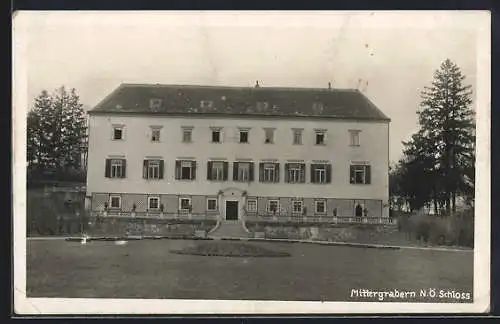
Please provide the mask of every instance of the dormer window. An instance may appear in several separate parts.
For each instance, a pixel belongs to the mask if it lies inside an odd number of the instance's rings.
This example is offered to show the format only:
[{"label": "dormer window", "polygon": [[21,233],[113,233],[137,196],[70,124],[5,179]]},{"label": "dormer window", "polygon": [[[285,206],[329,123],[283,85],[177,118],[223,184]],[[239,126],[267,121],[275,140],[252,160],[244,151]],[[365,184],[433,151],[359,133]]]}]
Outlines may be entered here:
[{"label": "dormer window", "polygon": [[200,107],[203,108],[212,108],[213,104],[213,101],[202,100],[200,103]]},{"label": "dormer window", "polygon": [[259,112],[267,110],[269,106],[269,103],[267,102],[257,102],[256,105],[257,109]]},{"label": "dormer window", "polygon": [[162,100],[157,98],[154,98],[150,99],[150,109],[157,109],[161,108],[162,102]]},{"label": "dormer window", "polygon": [[322,103],[316,102],[314,103],[313,104],[312,109],[315,115],[316,114],[322,114],[323,112],[324,107]]}]

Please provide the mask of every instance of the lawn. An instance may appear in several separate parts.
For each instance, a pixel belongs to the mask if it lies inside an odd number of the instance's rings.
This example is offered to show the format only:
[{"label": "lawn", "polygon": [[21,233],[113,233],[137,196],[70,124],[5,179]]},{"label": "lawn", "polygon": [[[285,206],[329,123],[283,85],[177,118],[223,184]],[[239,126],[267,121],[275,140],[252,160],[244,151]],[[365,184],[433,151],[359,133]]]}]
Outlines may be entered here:
[{"label": "lawn", "polygon": [[[373,249],[295,243],[253,242],[248,243],[276,251],[289,253],[289,257],[272,257],[268,258],[201,256],[176,254],[169,251],[192,247],[205,241],[173,240],[153,240],[131,241],[126,245],[119,246],[111,242],[92,242],[86,245],[59,240],[48,240],[44,241],[30,240],[27,244],[27,297],[133,298],[228,299],[339,301],[354,300],[349,298],[351,289],[371,289],[379,291],[391,289],[419,291],[423,289],[433,288],[472,292],[473,268],[473,252]],[[229,240],[223,244],[235,244]],[[367,299],[362,301],[377,301]]]}]

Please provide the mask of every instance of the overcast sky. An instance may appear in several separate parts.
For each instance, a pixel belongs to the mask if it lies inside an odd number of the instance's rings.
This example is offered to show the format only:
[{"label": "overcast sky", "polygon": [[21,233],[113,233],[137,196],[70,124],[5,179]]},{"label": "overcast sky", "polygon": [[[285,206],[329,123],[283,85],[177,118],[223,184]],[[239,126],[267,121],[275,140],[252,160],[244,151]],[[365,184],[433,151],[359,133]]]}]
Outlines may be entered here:
[{"label": "overcast sky", "polygon": [[53,90],[62,85],[76,88],[83,104],[92,107],[123,82],[142,83],[189,84],[253,86],[256,79],[263,86],[327,87],[329,81],[337,88],[356,88],[361,78],[360,89],[391,119],[390,158],[394,161],[401,157],[402,143],[417,127],[416,111],[419,103],[419,91],[431,82],[433,73],[446,58],[453,60],[467,76],[466,82],[475,88],[476,76],[476,15],[469,13],[452,12],[446,13],[413,12],[399,13],[283,13],[274,12],[252,13],[139,13],[46,12],[42,13],[20,13],[14,24],[22,50],[16,57],[26,64],[28,98],[32,100],[42,89]]}]

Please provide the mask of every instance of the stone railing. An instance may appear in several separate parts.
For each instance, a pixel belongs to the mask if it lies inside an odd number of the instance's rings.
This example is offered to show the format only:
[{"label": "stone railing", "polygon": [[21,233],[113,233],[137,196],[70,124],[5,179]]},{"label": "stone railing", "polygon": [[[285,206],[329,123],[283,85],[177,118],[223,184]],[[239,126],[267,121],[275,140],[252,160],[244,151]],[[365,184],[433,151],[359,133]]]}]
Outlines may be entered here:
[{"label": "stone railing", "polygon": [[245,216],[245,221],[250,222],[259,222],[282,223],[317,223],[340,224],[356,224],[379,225],[397,225],[397,219],[386,217],[366,217],[344,216],[320,215],[322,216],[282,215],[268,215],[270,214],[256,215],[249,214]]},{"label": "stone railing", "polygon": [[133,212],[115,211],[112,210],[108,211],[91,211],[91,217],[116,218],[146,219],[162,219],[197,220],[217,220],[218,216],[219,215],[213,214],[202,213],[176,212],[175,213],[169,212],[150,211],[146,212]]}]

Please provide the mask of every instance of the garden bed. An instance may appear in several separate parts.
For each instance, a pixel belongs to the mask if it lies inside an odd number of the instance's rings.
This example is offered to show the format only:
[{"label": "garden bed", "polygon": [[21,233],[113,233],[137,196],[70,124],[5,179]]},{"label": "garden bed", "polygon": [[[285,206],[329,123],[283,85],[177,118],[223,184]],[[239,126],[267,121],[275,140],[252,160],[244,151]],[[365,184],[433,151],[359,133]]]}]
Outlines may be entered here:
[{"label": "garden bed", "polygon": [[203,256],[215,256],[238,257],[288,257],[291,255],[286,252],[272,250],[264,247],[248,243],[234,242],[227,242],[215,241],[213,242],[206,242],[182,249],[183,250],[172,250],[169,252],[176,254],[194,255]]}]

